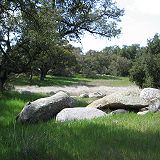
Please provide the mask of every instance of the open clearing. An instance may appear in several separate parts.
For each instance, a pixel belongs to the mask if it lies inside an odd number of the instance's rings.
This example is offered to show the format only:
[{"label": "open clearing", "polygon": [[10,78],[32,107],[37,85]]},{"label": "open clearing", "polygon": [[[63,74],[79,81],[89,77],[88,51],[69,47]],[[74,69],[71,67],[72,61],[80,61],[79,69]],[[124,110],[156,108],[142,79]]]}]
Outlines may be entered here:
[{"label": "open clearing", "polygon": [[84,86],[60,86],[62,87],[56,86],[48,86],[44,87],[34,86],[16,86],[15,89],[20,92],[23,92],[28,91],[34,93],[55,93],[59,91],[63,91],[62,90],[67,92],[72,96],[78,96],[83,93],[90,93],[99,92],[104,94],[107,95],[111,94],[118,91],[133,90],[140,90],[137,86],[133,86],[119,87],[113,87],[101,86],[97,86],[91,87],[83,85]]},{"label": "open clearing", "polygon": [[82,93],[89,93],[100,92],[106,95],[108,95],[117,91],[130,90],[139,90],[139,88],[129,81],[128,77],[118,77],[107,75],[98,77],[97,79],[85,78],[81,76],[73,77],[62,77],[52,76],[48,75],[44,81],[40,81],[37,77],[33,77],[32,81],[28,81],[28,78],[23,76],[18,77],[14,80],[15,90],[20,92],[27,91],[34,93],[55,93],[62,90],[68,92],[72,96],[77,96],[81,94]]}]

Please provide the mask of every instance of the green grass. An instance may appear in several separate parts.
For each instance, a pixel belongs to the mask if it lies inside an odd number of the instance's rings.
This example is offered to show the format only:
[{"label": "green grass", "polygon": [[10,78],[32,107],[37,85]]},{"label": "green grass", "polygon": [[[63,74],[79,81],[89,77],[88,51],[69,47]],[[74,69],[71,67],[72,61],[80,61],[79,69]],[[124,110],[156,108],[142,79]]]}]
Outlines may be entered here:
[{"label": "green grass", "polygon": [[85,107],[94,101],[98,99],[99,98],[82,98],[76,97],[77,103],[76,102],[77,107]]},{"label": "green grass", "polygon": [[160,142],[160,113],[150,114],[143,116],[139,116],[133,113],[121,115],[117,115],[95,119],[90,121],[85,120],[81,121],[76,121],[61,123],[51,120],[49,122],[34,124],[27,124],[23,125],[19,123],[15,123],[15,118],[17,114],[23,107],[26,102],[42,97],[47,95],[39,95],[35,94],[27,95],[25,94],[21,95],[15,92],[2,94],[0,100],[0,160],[94,160],[155,160],[159,160],[160,154],[159,150]]},{"label": "green grass", "polygon": [[135,85],[131,82],[130,82],[128,77],[118,77],[118,79],[106,79],[108,80],[104,79],[92,79],[90,82],[86,83],[90,86],[106,86],[113,87],[128,86]]},{"label": "green grass", "polygon": [[13,79],[12,79],[11,83],[15,85],[30,85],[47,86],[64,86],[79,85],[96,86],[126,86],[133,85],[133,83],[129,81],[129,78],[127,77],[117,77],[108,75],[102,76],[97,76],[94,78],[86,78],[81,75],[77,75],[74,77],[65,77],[53,76],[47,75],[46,79],[44,81],[40,81],[39,78],[40,77],[34,76],[33,78],[30,82],[28,78],[29,77],[23,76],[25,75],[20,75]]},{"label": "green grass", "polygon": [[47,76],[44,81],[40,81],[39,79],[40,78],[36,76],[35,75],[31,81],[25,76],[23,75],[19,75],[21,76],[17,76],[14,80],[13,78],[12,83],[15,85],[31,85],[46,86],[54,86],[52,85],[58,86],[62,86],[66,85],[67,86],[72,85],[83,84],[87,83],[87,79],[83,78],[85,79],[80,78],[66,77],[53,76],[47,75]]}]

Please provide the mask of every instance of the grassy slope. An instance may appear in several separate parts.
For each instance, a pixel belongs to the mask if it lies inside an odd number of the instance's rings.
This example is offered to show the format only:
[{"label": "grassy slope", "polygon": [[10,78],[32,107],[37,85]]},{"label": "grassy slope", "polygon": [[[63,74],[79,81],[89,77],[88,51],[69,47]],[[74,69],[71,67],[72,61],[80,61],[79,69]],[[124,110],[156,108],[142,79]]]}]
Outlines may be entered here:
[{"label": "grassy slope", "polygon": [[52,85],[62,86],[67,85],[65,86],[74,85],[80,85],[97,86],[126,86],[133,85],[133,83],[129,81],[129,78],[127,77],[118,77],[106,75],[107,76],[99,76],[94,79],[92,78],[87,78],[83,77],[80,75],[78,75],[74,77],[66,77],[50,76],[48,75],[44,81],[40,81],[38,77],[33,77],[33,80],[31,81],[29,81],[27,77],[21,75],[21,76],[16,77],[12,82],[14,85],[30,85],[47,86],[54,86]]},{"label": "grassy slope", "polygon": [[0,102],[0,159],[5,160],[64,160],[102,160],[150,160],[159,160],[160,154],[159,150],[160,142],[160,113],[150,114],[143,116],[139,116],[135,114],[118,115],[96,119],[91,121],[83,121],[59,123],[52,120],[48,122],[29,125],[24,125],[15,123],[15,118],[17,114],[22,108],[25,103],[43,96],[34,94],[30,95],[20,95],[14,92],[13,93],[1,95]]}]

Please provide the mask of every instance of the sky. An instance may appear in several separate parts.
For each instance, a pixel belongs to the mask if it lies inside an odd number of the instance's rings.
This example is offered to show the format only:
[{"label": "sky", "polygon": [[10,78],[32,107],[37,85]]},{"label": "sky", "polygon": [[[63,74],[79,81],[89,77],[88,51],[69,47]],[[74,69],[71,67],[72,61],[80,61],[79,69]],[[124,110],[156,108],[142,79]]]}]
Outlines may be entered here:
[{"label": "sky", "polygon": [[89,50],[95,50],[99,51],[108,46],[118,45],[119,46],[136,44],[140,44],[142,46],[146,46],[147,42],[147,39],[152,39],[156,32],[160,34],[160,8],[159,10],[160,4],[160,0],[114,0],[117,2],[117,6],[122,9],[123,7],[125,10],[125,14],[121,19],[122,21],[118,25],[122,28],[121,33],[118,38],[113,38],[110,40],[108,40],[104,38],[98,39],[93,36],[89,34],[85,34],[82,38],[81,43],[72,42],[70,43],[76,47],[81,47],[82,51],[85,53]]}]

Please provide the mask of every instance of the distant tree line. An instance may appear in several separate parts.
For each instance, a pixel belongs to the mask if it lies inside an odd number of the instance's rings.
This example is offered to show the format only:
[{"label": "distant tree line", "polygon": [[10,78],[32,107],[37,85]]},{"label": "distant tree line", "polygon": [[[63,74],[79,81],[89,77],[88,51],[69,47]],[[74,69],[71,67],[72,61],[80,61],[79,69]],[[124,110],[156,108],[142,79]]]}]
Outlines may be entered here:
[{"label": "distant tree line", "polygon": [[81,72],[83,74],[87,76],[88,77],[92,77],[97,74],[107,74],[117,76],[129,76],[129,70],[131,69],[132,65],[133,62],[140,51],[141,50],[140,45],[136,44],[134,44],[130,46],[124,46],[121,48],[117,46],[106,47],[106,48],[99,52],[91,50],[86,53],[86,55],[82,55]]},{"label": "distant tree line", "polygon": [[149,40],[148,41],[147,46],[141,48],[139,44],[134,44],[130,46],[124,46],[120,48],[121,47],[115,46],[107,47],[101,51],[99,52],[91,50],[86,53],[86,55],[82,55],[81,59],[81,61],[82,59],[80,72],[88,77],[93,77],[97,74],[107,74],[117,76],[129,76],[131,81],[135,82],[140,88],[149,87],[151,87],[160,88],[160,36],[159,34],[155,34],[153,38]]}]

